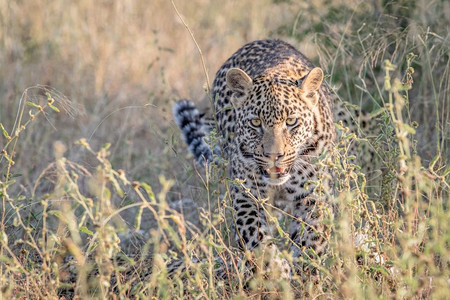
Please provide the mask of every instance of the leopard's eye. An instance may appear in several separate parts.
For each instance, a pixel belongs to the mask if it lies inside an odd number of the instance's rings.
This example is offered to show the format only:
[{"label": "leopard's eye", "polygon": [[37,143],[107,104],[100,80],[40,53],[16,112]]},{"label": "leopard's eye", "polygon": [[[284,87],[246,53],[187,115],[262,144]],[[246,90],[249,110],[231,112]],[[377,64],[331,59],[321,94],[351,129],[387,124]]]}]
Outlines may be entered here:
[{"label": "leopard's eye", "polygon": [[291,127],[296,125],[298,121],[298,119],[296,118],[290,118],[286,119],[286,124],[287,126],[291,126]]},{"label": "leopard's eye", "polygon": [[256,119],[252,119],[251,118],[250,123],[253,127],[260,127],[262,122],[261,121],[259,118],[254,118]]}]

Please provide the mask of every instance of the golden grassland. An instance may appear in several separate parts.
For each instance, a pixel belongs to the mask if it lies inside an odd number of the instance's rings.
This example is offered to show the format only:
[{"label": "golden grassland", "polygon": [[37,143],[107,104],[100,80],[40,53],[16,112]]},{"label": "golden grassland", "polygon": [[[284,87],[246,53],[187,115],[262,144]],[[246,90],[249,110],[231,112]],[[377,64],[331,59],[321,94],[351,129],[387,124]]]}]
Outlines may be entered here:
[{"label": "golden grassland", "polygon": [[[1,298],[189,298],[377,298],[424,298],[445,299],[449,294],[449,220],[450,70],[450,4],[445,1],[385,1],[271,1],[175,1],[179,16],[172,1],[159,0],[149,1],[0,1],[0,196],[1,200],[0,271]],[[335,171],[336,192],[333,200],[340,211],[330,223],[333,231],[329,254],[322,259],[305,259],[300,263],[318,268],[320,283],[295,277],[288,283],[261,268],[249,277],[244,267],[250,264],[232,262],[241,260],[257,267],[264,264],[249,253],[243,256],[232,243],[232,220],[227,185],[236,183],[214,167],[204,170],[193,165],[171,116],[171,107],[180,97],[201,101],[217,69],[236,50],[246,42],[265,38],[279,38],[290,42],[325,70],[327,81],[341,99],[373,113],[377,131],[361,130],[356,136],[339,126],[342,138],[335,151],[320,162]],[[350,144],[359,141],[377,154],[371,171],[364,175],[346,152]],[[165,264],[175,257],[182,259],[190,272],[168,278]],[[213,274],[218,258],[229,261],[229,278],[216,278]],[[273,220],[276,225],[289,223],[288,217]],[[368,154],[362,146],[361,157]]]}]

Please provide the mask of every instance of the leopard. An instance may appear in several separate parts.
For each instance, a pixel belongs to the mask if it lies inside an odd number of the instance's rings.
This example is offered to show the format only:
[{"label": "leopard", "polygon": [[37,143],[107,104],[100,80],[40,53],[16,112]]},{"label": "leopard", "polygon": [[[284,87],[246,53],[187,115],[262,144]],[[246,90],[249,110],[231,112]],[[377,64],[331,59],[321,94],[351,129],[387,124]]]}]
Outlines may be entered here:
[{"label": "leopard", "polygon": [[[240,248],[251,251],[262,248],[271,249],[284,277],[289,278],[293,272],[285,259],[278,259],[278,249],[275,244],[264,203],[269,201],[278,209],[292,216],[289,232],[290,250],[294,258],[313,255],[320,257],[326,252],[330,236],[329,219],[333,217],[333,207],[328,193],[315,193],[319,181],[322,189],[330,189],[330,182],[327,169],[317,162],[319,158],[327,153],[335,145],[336,137],[333,110],[335,99],[331,90],[324,80],[324,72],[293,46],[285,41],[268,39],[250,42],[236,51],[217,71],[211,90],[212,113],[210,117],[190,100],[184,99],[177,101],[173,108],[174,119],[180,130],[183,139],[199,165],[217,163],[217,157],[225,158],[228,177],[236,182],[229,191],[234,213],[235,239]],[[214,127],[219,137],[219,147],[212,147],[208,141],[209,133]]]}]

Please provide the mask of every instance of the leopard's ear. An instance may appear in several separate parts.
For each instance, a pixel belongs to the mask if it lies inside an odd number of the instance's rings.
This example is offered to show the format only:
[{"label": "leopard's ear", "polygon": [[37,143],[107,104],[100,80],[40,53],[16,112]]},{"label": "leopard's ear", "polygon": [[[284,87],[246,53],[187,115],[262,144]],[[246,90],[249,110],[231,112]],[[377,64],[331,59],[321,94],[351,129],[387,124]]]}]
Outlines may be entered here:
[{"label": "leopard's ear", "polygon": [[233,93],[231,101],[234,107],[238,107],[242,104],[246,97],[248,92],[252,85],[252,79],[248,76],[246,72],[238,68],[232,68],[227,71],[226,76],[226,81],[227,85]]},{"label": "leopard's ear", "polygon": [[306,98],[310,100],[312,105],[316,105],[318,101],[318,91],[321,84],[323,80],[323,72],[321,68],[316,67],[311,70],[303,81],[300,88],[301,90],[304,94]]}]

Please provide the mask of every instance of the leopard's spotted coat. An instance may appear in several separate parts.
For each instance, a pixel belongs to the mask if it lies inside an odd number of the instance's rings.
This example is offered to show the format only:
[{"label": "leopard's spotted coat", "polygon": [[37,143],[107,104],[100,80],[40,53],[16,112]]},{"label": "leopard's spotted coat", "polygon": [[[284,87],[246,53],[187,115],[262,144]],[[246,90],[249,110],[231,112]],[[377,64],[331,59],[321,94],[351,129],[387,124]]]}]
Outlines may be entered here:
[{"label": "leopard's spotted coat", "polygon": [[[328,172],[315,164],[315,160],[333,146],[336,137],[332,111],[333,100],[329,89],[323,82],[323,71],[316,67],[303,55],[288,43],[278,40],[261,40],[247,44],[234,53],[222,66],[217,73],[213,85],[214,113],[223,152],[216,152],[229,160],[228,173],[230,178],[242,180],[244,185],[232,185],[231,190],[236,223],[236,237],[242,248],[251,249],[258,247],[276,247],[270,242],[271,236],[265,212],[259,200],[269,198],[278,207],[295,217],[290,226],[290,237],[293,242],[291,249],[294,256],[314,252],[319,255],[325,251],[330,231],[323,222],[333,213],[327,196],[318,196],[313,191],[321,173]],[[201,113],[191,101],[181,100],[174,107],[175,120],[181,129],[182,135],[198,163],[211,162],[213,158],[213,152],[205,141],[207,127]],[[290,272],[286,262],[282,261],[281,266],[286,274]]]}]

